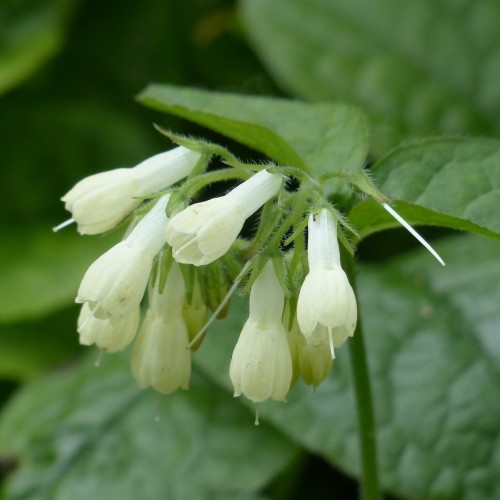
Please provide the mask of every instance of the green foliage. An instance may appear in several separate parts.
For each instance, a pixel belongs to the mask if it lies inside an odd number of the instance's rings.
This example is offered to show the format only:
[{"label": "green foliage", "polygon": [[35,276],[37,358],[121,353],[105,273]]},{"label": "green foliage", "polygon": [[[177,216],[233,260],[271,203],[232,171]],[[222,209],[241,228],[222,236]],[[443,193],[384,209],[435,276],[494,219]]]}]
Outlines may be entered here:
[{"label": "green foliage", "polygon": [[[500,205],[500,141],[484,139],[437,139],[400,147],[392,151],[373,166],[372,170],[382,192],[396,202],[397,211],[411,223],[441,226],[482,234],[496,238],[500,237],[500,218],[497,210]],[[350,220],[359,230],[362,237],[376,231],[396,226],[397,222],[372,200],[367,200],[355,206],[349,215]]]},{"label": "green foliage", "polygon": [[[56,234],[52,233],[47,226],[33,230],[18,230],[8,239],[3,239],[0,248],[0,256],[2,279],[0,283],[0,301],[2,305],[0,312],[0,323],[10,323],[21,320],[23,321],[47,315],[66,306],[73,301],[80,280],[87,267],[116,241],[116,235],[105,238],[83,238],[73,232],[68,231]],[[20,247],[25,248],[25,252],[19,253]]]},{"label": "green foliage", "polygon": [[65,32],[65,25],[75,3],[75,0],[45,0],[36,2],[32,0],[5,0],[2,4],[0,11],[0,95],[28,77],[48,60],[55,55],[62,45]]},{"label": "green foliage", "polygon": [[308,104],[271,98],[236,95],[175,87],[167,85],[151,85],[140,94],[139,100],[148,106],[185,118],[229,137],[266,154],[272,159],[284,165],[297,167],[317,175],[343,173],[352,173],[361,169],[366,156],[367,140],[364,119],[361,113],[354,108],[338,104]]},{"label": "green foliage", "polygon": [[[60,373],[26,387],[7,409],[0,424],[0,448],[3,454],[19,462],[19,471],[13,475],[6,488],[6,499],[68,499],[109,498],[136,499],[139,490],[141,498],[203,499],[218,498],[247,498],[242,495],[259,490],[295,457],[298,449],[268,424],[253,427],[253,417],[226,393],[217,388],[203,376],[194,375],[190,392],[181,391],[162,399],[152,391],[139,391],[128,370],[125,356],[116,355],[106,358],[97,370],[89,361],[66,377]],[[159,421],[155,421],[155,408],[159,411]]]},{"label": "green foliage", "polygon": [[[433,499],[450,498],[476,499],[497,497],[500,493],[500,483],[498,475],[500,402],[497,398],[499,390],[500,341],[498,337],[500,285],[497,242],[468,237],[454,237],[436,246],[447,259],[447,268],[440,268],[422,250],[384,265],[364,266],[359,276],[360,304],[364,323],[377,418],[381,475],[384,488],[404,497]],[[358,433],[348,351],[345,347],[339,350],[330,378],[315,391],[300,384],[290,392],[286,406],[273,403],[262,405],[261,415],[307,449],[314,451],[351,474],[359,474]],[[208,375],[230,390],[228,378],[225,374],[241,322],[242,312],[233,310],[231,317],[217,325],[216,335],[208,335],[198,363]]]},{"label": "green foliage", "polygon": [[[137,390],[120,355],[107,357],[100,369],[93,369],[89,363],[66,378],[57,375],[29,386],[11,403],[0,422],[0,448],[20,460],[20,468],[8,483],[8,498],[30,498],[36,488],[52,498],[108,492],[127,496],[139,479],[154,499],[164,490],[173,498],[204,497],[202,492],[243,491],[259,489],[294,456],[296,448],[283,439],[279,428],[297,444],[320,455],[353,475],[358,472],[357,430],[348,351],[340,348],[331,377],[315,391],[299,384],[289,395],[287,404],[269,402],[260,406],[261,419],[274,425],[253,428],[252,405],[248,413],[232,397],[227,371],[230,355],[245,314],[241,303],[235,301],[229,317],[215,325],[195,359],[205,376],[195,376],[190,393],[181,392],[161,400],[161,423],[153,422],[155,394]],[[437,246],[448,259],[448,268],[440,269],[422,250],[381,266],[364,266],[359,278],[360,302],[366,329],[371,378],[374,386],[383,487],[404,497],[445,498],[496,498],[500,492],[497,461],[500,405],[498,401],[500,348],[496,326],[499,322],[500,276],[497,242],[468,237],[453,237]],[[207,381],[207,376],[227,391],[218,390]]]},{"label": "green foliage", "polygon": [[[136,389],[123,355],[106,357],[99,370],[91,366],[95,353],[81,365],[77,362],[76,306],[70,307],[86,267],[114,242],[110,239],[77,237],[73,227],[54,235],[49,229],[68,216],[58,199],[80,178],[100,170],[131,165],[172,145],[152,128],[153,121],[179,134],[199,136],[238,152],[225,138],[236,140],[281,164],[300,168],[314,176],[340,175],[328,183],[335,204],[361,233],[361,257],[380,260],[396,242],[399,232],[368,239],[370,234],[398,225],[375,201],[354,199],[346,179],[360,172],[369,151],[374,182],[411,224],[447,227],[499,239],[500,142],[471,136],[499,134],[500,5],[496,0],[399,2],[395,0],[239,0],[243,34],[233,0],[146,0],[141,2],[50,0],[0,1],[0,148],[2,152],[0,274],[0,399],[6,400],[5,385],[27,383],[5,406],[0,418],[0,468],[14,458],[19,468],[5,482],[5,499],[118,497],[173,498],[260,499],[276,491],[264,490],[301,453],[312,452],[348,474],[359,477],[358,430],[348,349],[340,349],[330,378],[314,392],[300,384],[290,392],[287,404],[272,402],[260,406],[262,426],[253,427],[254,406],[233,398],[227,372],[230,354],[247,313],[245,307],[235,299],[228,319],[216,322],[195,357],[196,368],[191,390],[160,399],[161,422],[154,422],[157,395]],[[499,273],[497,241],[458,236],[435,245],[449,265],[443,270],[421,251],[376,265],[361,262],[358,289],[374,392],[382,485],[402,498],[477,500],[500,497],[499,466]],[[284,476],[285,492],[272,498],[293,498],[294,483],[305,491],[318,477],[295,463],[292,475]],[[140,93],[140,101],[163,115],[133,103],[133,96],[149,82],[158,82]],[[341,497],[349,498],[327,474],[323,481]],[[263,97],[278,94],[271,77],[293,98]],[[271,76],[261,66],[245,39],[246,35]],[[456,137],[420,138],[453,133]]]},{"label": "green foliage", "polygon": [[380,154],[388,144],[395,143],[402,137],[435,133],[491,133],[500,131],[500,122],[497,111],[500,103],[500,87],[495,83],[500,77],[500,38],[497,21],[500,16],[500,6],[496,0],[483,0],[476,2],[453,2],[446,0],[425,0],[411,3],[394,0],[339,0],[327,2],[320,0],[241,0],[240,5],[247,33],[271,73],[287,92],[311,100],[344,100],[358,104],[368,113],[374,131],[372,148]]},{"label": "green foliage", "polygon": [[77,311],[75,306],[55,313],[45,318],[31,321],[22,320],[15,323],[0,325],[0,379],[5,379],[14,382],[24,382],[41,376],[55,366],[59,366],[67,362],[69,357],[75,356],[81,352],[81,348],[78,344],[78,336],[74,328]]}]

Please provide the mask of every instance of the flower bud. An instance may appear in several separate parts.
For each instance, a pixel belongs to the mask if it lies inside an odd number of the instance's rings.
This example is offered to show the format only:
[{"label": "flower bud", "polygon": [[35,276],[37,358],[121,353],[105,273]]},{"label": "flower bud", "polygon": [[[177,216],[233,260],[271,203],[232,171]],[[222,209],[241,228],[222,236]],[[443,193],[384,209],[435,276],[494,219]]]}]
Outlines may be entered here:
[{"label": "flower bud", "polygon": [[76,184],[62,199],[65,203],[65,208],[71,212],[81,234],[98,234],[112,229],[142,202],[140,198],[170,186],[187,176],[193,169],[200,158],[200,154],[189,150],[183,147],[178,147],[174,149],[149,158],[133,168],[120,168],[96,174],[85,178]]},{"label": "flower bud", "polygon": [[354,334],[357,317],[357,309],[355,296],[345,273],[340,266],[340,257],[337,236],[337,226],[334,218],[330,211],[323,209],[319,214],[310,216],[308,226],[308,253],[309,271],[300,290],[297,307],[297,317],[300,328],[311,346],[330,343],[331,357],[334,358],[334,348],[339,346],[350,336]]},{"label": "flower bud", "polygon": [[328,344],[324,343],[317,345],[310,345],[300,330],[297,322],[295,318],[288,333],[288,338],[290,349],[293,354],[292,358],[295,378],[300,376],[307,385],[312,385],[316,387],[328,376],[333,362]]},{"label": "flower bud", "polygon": [[[193,340],[206,324],[208,320],[208,309],[203,299],[198,280],[195,280],[191,301],[189,304],[186,299],[183,304],[182,312],[187,328],[189,341]],[[196,351],[203,340],[204,335],[191,346],[192,351]]]},{"label": "flower bud", "polygon": [[78,321],[79,340],[82,345],[94,345],[109,353],[119,352],[126,348],[133,339],[138,329],[140,317],[140,309],[138,306],[133,308],[129,313],[125,315],[117,321],[113,323],[108,319],[99,319],[93,316],[92,312],[86,303],[82,306]]},{"label": "flower bud", "polygon": [[284,293],[274,271],[273,265],[270,260],[263,269],[251,289],[249,317],[244,326],[234,350],[230,365],[230,377],[235,390],[235,397],[243,394],[249,399],[257,403],[267,399],[284,400],[291,384],[292,374],[292,361],[285,330],[281,320],[284,302]]},{"label": "flower bud", "polygon": [[160,280],[158,278],[150,296],[150,304],[144,321],[132,350],[131,367],[133,375],[140,387],[145,388],[149,386],[161,393],[168,394],[179,388],[188,389],[191,366],[191,353],[188,346],[189,342],[187,330],[182,313],[182,306],[184,298],[185,286],[178,264],[174,263],[169,272],[163,293],[158,289]]},{"label": "flower bud", "polygon": [[279,191],[282,181],[281,176],[262,170],[224,196],[192,205],[174,216],[166,231],[167,242],[173,247],[173,255],[178,262],[199,266],[211,263],[226,253],[236,239],[241,230],[246,219]]},{"label": "flower bud", "polygon": [[170,195],[166,195],[158,201],[155,205],[137,225],[125,240],[119,243],[106,252],[89,267],[81,283],[76,300],[79,303],[87,303],[94,316],[99,319],[111,319],[115,321],[125,315],[141,302],[151,270],[153,260],[164,244],[164,233],[168,220],[165,214],[165,209]]}]

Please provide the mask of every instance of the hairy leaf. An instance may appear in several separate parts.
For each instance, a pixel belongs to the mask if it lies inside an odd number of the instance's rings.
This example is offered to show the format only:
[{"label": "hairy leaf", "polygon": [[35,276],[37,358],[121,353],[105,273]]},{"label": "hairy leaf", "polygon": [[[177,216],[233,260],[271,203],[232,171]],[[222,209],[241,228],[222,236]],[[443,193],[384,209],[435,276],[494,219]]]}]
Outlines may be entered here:
[{"label": "hairy leaf", "polygon": [[399,137],[418,134],[463,132],[474,133],[499,131],[500,119],[497,111],[500,104],[500,86],[496,84],[500,75],[500,34],[497,21],[500,17],[500,4],[495,0],[483,0],[472,2],[441,0],[425,0],[408,3],[395,0],[274,0],[240,0],[241,10],[247,33],[268,69],[283,88],[292,94],[311,100],[346,100],[361,106],[368,114],[375,129],[375,149],[382,138],[387,143],[394,143]]},{"label": "hairy leaf", "polygon": [[[12,474],[6,486],[6,499],[68,499],[109,498],[136,499],[139,491],[141,498],[168,498],[174,500],[225,498],[253,498],[244,494],[258,491],[295,456],[296,448],[268,425],[254,427],[252,416],[235,400],[196,373],[189,392],[181,391],[162,399],[151,390],[140,391],[130,375],[125,356],[116,355],[105,359],[103,364],[98,370],[89,363],[70,374],[61,372],[26,387],[8,407],[0,420],[0,447],[2,459],[17,463],[17,471]],[[155,421],[155,411],[159,411],[159,421]]]},{"label": "hairy leaf", "polygon": [[366,156],[367,140],[363,115],[357,109],[341,104],[310,104],[274,98],[250,96],[214,92],[163,85],[151,85],[138,96],[142,103],[154,108],[192,121],[233,139],[266,154],[269,158],[282,164],[313,172],[316,176],[337,173],[353,173],[361,169]]},{"label": "hairy leaf", "polygon": [[[375,399],[382,486],[402,497],[434,499],[459,498],[468,500],[500,497],[500,480],[497,472],[500,466],[500,338],[497,331],[500,320],[500,271],[498,242],[469,237],[457,236],[437,246],[441,254],[446,256],[448,265],[443,269],[421,251],[385,265],[364,266],[359,275],[359,300],[365,331],[371,377]],[[359,474],[357,421],[348,349],[339,348],[331,376],[316,391],[299,384],[289,392],[287,404],[272,402],[261,405],[261,417],[270,421],[297,442],[353,475]],[[214,335],[209,335],[199,360],[204,370],[230,390],[225,371],[242,322],[241,309],[219,324]]]},{"label": "hairy leaf", "polygon": [[[485,139],[438,139],[397,148],[374,165],[372,169],[382,192],[396,202],[395,207],[411,224],[443,226],[466,231],[474,232],[496,238],[500,238],[500,216],[498,210],[500,203],[500,141]],[[397,222],[381,208],[372,201],[365,201],[354,207],[350,214],[350,221],[358,227],[362,237],[385,228],[397,226]]]}]

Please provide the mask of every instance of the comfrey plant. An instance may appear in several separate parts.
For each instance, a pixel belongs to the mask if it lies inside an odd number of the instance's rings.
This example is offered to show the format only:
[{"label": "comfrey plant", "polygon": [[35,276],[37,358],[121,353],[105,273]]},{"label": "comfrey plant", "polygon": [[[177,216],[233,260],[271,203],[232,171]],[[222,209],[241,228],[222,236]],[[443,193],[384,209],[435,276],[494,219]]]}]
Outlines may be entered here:
[{"label": "comfrey plant", "polygon": [[[132,373],[141,388],[151,387],[164,395],[189,386],[192,354],[200,345],[208,327],[215,318],[225,314],[231,296],[238,288],[242,296],[249,292],[249,316],[242,329],[231,359],[229,373],[236,397],[242,395],[257,404],[270,399],[284,401],[292,384],[300,377],[308,385],[318,386],[329,374],[337,349],[356,333],[357,305],[352,283],[342,266],[342,252],[347,256],[353,251],[347,235],[356,231],[331,202],[332,192],[325,190],[325,183],[296,168],[271,164],[258,166],[243,164],[222,148],[202,142],[177,138],[183,145],[144,161],[135,168],[113,170],[85,178],[62,198],[73,217],[55,230],[74,221],[82,234],[95,234],[110,230],[124,220],[130,222],[125,237],[91,265],[82,280],[76,300],[82,307],[78,322],[79,341],[85,345],[95,344],[104,352],[118,352],[132,344],[131,365]],[[421,239],[392,208],[363,171],[353,186],[372,197]],[[239,183],[223,196],[189,204],[199,191],[213,182],[235,180]],[[206,171],[215,153],[231,166],[218,170]],[[257,228],[253,233],[242,232],[246,219],[259,213]]]}]

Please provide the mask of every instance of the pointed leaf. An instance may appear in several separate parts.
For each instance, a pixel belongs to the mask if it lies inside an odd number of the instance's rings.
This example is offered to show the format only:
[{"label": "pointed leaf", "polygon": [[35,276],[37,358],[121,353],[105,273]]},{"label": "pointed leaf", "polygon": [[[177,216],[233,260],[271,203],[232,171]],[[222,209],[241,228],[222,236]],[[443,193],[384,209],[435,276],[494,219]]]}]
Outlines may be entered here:
[{"label": "pointed leaf", "polygon": [[313,173],[317,176],[325,174],[356,172],[362,168],[366,156],[367,140],[363,115],[353,107],[341,104],[310,104],[274,98],[250,96],[205,91],[165,85],[150,85],[137,97],[141,102],[151,107],[186,119],[197,123],[264,153],[271,159],[283,165],[296,167]]},{"label": "pointed leaf", "polygon": [[[372,170],[382,192],[396,202],[395,209],[413,225],[435,225],[473,232],[500,239],[500,141],[487,139],[465,139],[453,138],[433,140],[401,147],[394,150],[374,165]],[[359,229],[361,237],[386,228],[395,227],[399,224],[378,205],[372,201],[365,201],[354,207],[349,216],[350,220]]]}]

